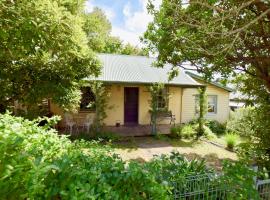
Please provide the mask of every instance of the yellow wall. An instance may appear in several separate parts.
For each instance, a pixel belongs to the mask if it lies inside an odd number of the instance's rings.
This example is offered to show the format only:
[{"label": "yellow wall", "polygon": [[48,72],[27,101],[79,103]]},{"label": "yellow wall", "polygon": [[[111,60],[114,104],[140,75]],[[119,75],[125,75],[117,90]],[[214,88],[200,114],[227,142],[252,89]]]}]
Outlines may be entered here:
[{"label": "yellow wall", "polygon": [[[150,107],[149,102],[151,99],[150,93],[149,92],[147,86],[137,85],[112,85],[110,88],[110,98],[109,103],[110,107],[113,107],[111,109],[107,110],[107,117],[105,120],[105,124],[108,125],[115,125],[116,121],[119,121],[123,126],[124,122],[124,87],[138,87],[139,89],[139,97],[138,120],[139,124],[150,124],[150,116],[149,111]],[[169,99],[169,110],[172,110],[172,112],[176,117],[176,123],[180,123],[180,110],[181,92],[181,88],[179,87],[169,87],[170,98]],[[167,120],[164,120],[159,123],[162,124],[167,124],[171,121]]]},{"label": "yellow wall", "polygon": [[[106,125],[115,126],[116,122],[120,122],[122,126],[124,123],[124,87],[139,87],[139,108],[138,112],[139,120],[138,118],[139,124],[150,124],[149,103],[151,98],[147,86],[137,85],[117,85],[115,84],[108,86],[110,96],[108,101],[110,109],[106,110],[107,117],[104,121]],[[195,96],[199,92],[194,88],[187,88],[175,87],[169,86],[169,108],[176,117],[176,123],[185,123],[195,118]],[[217,120],[221,122],[225,122],[228,118],[229,114],[229,92],[219,88],[212,85],[208,85],[206,92],[209,95],[217,95],[217,114],[208,114],[206,118]],[[63,111],[55,105],[51,104],[51,111],[55,114],[63,116]],[[165,120],[158,122],[161,124],[168,124],[171,120]],[[90,112],[79,112],[79,115],[82,117]],[[182,114],[181,111],[181,104],[182,106]],[[94,113],[91,113],[93,116],[94,118]],[[182,104],[180,103],[182,98]]]},{"label": "yellow wall", "polygon": [[[149,102],[151,99],[147,86],[137,85],[109,85],[109,90],[110,96],[108,101],[109,105],[108,104],[109,109],[106,112],[108,117],[104,121],[106,125],[113,126],[118,122],[120,122],[122,126],[124,123],[124,87],[139,87],[139,95],[138,122],[143,125],[150,124],[150,116],[149,111],[150,107]],[[176,117],[176,123],[180,123],[180,116],[181,94],[181,87],[169,87],[169,95],[170,93],[169,102],[169,108]],[[51,104],[51,111],[55,114],[62,116],[62,119],[64,119],[64,113],[56,104]],[[82,117],[90,113],[94,115],[93,113],[84,111],[74,115]],[[161,124],[168,124],[171,120],[163,120],[158,122]],[[64,126],[64,121],[62,120],[59,126]]]},{"label": "yellow wall", "polygon": [[[207,85],[206,94],[209,95],[217,95],[217,113],[215,114],[207,114],[205,118],[210,119],[216,120],[222,123],[226,122],[229,116],[229,110],[230,112],[229,105],[229,92],[223,89],[217,87],[210,84]],[[185,88],[183,91],[183,97],[182,118],[182,122],[185,123],[190,121],[196,117],[195,112],[195,95],[198,94],[198,90],[194,88]],[[204,84],[204,83],[198,80],[195,81],[200,82],[200,83]]]}]

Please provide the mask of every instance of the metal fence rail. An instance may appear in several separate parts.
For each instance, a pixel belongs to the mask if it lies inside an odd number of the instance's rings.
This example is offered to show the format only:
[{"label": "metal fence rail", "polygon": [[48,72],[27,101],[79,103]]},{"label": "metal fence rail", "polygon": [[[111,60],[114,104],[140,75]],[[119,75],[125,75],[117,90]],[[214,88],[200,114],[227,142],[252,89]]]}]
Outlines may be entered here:
[{"label": "metal fence rail", "polygon": [[256,184],[256,187],[262,200],[270,200],[270,179],[266,179],[268,180],[258,180]]},{"label": "metal fence rail", "polygon": [[[173,191],[173,195],[175,200],[224,200],[229,199],[233,196],[238,195],[234,192],[234,188],[226,188],[219,183],[219,175],[212,173],[214,174],[207,174],[195,175],[186,177],[181,180],[172,183]],[[270,200],[270,179],[265,180],[256,180],[256,184],[254,184],[260,196],[261,200]]]},{"label": "metal fence rail", "polygon": [[184,179],[177,182],[173,183],[173,187],[174,199],[185,200],[217,200],[226,199],[226,196],[227,192],[226,188],[222,187],[219,186],[217,181],[219,177],[219,175],[215,174],[200,174],[202,175],[189,176]]}]

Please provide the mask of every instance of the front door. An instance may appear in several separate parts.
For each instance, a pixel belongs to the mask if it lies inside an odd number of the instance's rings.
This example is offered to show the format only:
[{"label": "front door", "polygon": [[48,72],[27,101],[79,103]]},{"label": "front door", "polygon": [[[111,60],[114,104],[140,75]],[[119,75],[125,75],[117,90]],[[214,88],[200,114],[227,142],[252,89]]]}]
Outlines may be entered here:
[{"label": "front door", "polygon": [[124,90],[124,121],[125,125],[134,125],[138,124],[138,97],[139,89],[136,87],[125,87]]}]

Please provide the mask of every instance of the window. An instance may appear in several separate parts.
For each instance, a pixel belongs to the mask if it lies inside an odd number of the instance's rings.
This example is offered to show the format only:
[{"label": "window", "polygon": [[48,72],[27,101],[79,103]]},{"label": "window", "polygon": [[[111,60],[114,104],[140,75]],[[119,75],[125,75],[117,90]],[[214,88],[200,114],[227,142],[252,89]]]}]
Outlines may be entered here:
[{"label": "window", "polygon": [[163,88],[160,92],[159,90],[159,93],[157,97],[157,106],[158,110],[165,110],[167,109],[168,101],[168,93],[167,88]]},{"label": "window", "polygon": [[[216,114],[217,112],[217,95],[208,95],[207,98],[207,102],[208,106],[207,108],[208,110],[208,114]],[[200,109],[199,100],[199,95],[195,95],[195,113],[199,113]]]},{"label": "window", "polygon": [[95,96],[90,87],[85,87],[81,88],[82,95],[81,97],[80,110],[84,111],[88,111],[95,110]]},{"label": "window", "polygon": [[215,114],[217,113],[217,96],[215,95],[209,95],[208,98],[208,113]]}]

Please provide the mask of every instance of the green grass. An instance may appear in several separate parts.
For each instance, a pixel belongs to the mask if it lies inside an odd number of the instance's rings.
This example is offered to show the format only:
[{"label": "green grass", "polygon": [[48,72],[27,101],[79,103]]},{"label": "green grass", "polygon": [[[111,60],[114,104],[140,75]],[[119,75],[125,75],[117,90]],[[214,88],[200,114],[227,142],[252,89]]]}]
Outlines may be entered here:
[{"label": "green grass", "polygon": [[111,143],[110,146],[113,148],[122,149],[126,149],[130,151],[135,150],[138,148],[137,142],[136,141],[134,137],[121,137],[121,139],[117,141]]},{"label": "green grass", "polygon": [[168,135],[158,135],[154,137],[156,138],[154,139],[167,142],[174,147],[192,147],[197,144],[200,142],[197,140],[191,139],[193,138],[189,139],[186,139],[172,138]]}]

